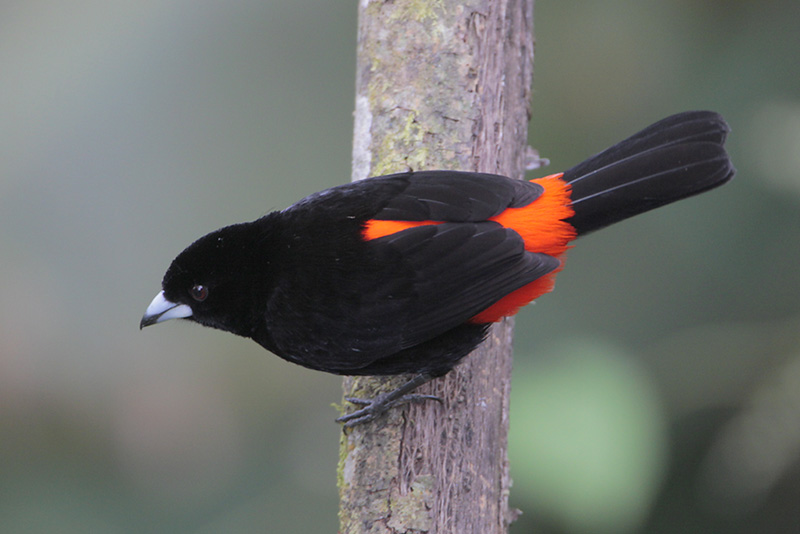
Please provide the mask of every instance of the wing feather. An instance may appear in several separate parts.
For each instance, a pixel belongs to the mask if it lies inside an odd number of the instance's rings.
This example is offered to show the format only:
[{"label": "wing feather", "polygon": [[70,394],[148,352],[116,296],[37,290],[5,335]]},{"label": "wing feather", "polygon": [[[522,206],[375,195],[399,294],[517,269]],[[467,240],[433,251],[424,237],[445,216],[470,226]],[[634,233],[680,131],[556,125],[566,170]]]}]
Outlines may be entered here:
[{"label": "wing feather", "polygon": [[508,208],[528,205],[542,194],[543,188],[535,183],[489,174],[451,171],[426,171],[399,175],[393,175],[372,180],[406,180],[408,184],[406,188],[394,195],[379,212],[371,218],[378,220],[421,221],[428,220],[458,222],[475,222],[487,220]]},{"label": "wing feather", "polygon": [[[525,251],[522,239],[517,233],[492,222],[473,223],[448,223],[413,228],[373,241],[375,247],[389,247],[402,259],[404,271],[411,274],[411,286],[402,311],[397,318],[403,320],[393,323],[402,333],[401,349],[418,344],[461,324],[515,290],[556,269],[560,264],[559,260],[550,256]],[[365,317],[378,313],[383,301],[370,298],[365,301],[373,304],[376,310],[362,310]]]},{"label": "wing feather", "polygon": [[[552,256],[527,252],[520,234],[488,219],[511,207],[525,206],[543,194],[541,185],[493,175],[444,171],[431,171],[382,177],[340,187],[297,204],[281,213],[290,229],[295,216],[308,222],[305,212],[310,209],[333,220],[348,220],[357,225],[369,220],[436,221],[440,224],[422,224],[369,240],[351,233],[343,225],[306,229],[307,240],[294,240],[297,246],[288,250],[295,268],[286,272],[286,278],[273,290],[266,315],[275,323],[264,346],[272,346],[286,358],[312,368],[324,367],[340,373],[367,368],[376,361],[427,342],[458,327],[511,292],[558,268],[560,261]],[[342,248],[341,242],[352,237],[361,239]],[[337,240],[328,240],[333,231],[339,231]],[[310,257],[317,267],[305,269]],[[326,291],[305,291],[324,286]]]}]

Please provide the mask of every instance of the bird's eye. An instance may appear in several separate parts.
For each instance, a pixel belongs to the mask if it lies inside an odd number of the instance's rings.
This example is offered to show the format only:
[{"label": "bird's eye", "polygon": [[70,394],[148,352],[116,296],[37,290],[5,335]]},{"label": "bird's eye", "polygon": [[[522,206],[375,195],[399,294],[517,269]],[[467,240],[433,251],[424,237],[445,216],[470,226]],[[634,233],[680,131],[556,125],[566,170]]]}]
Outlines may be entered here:
[{"label": "bird's eye", "polygon": [[200,302],[204,301],[208,296],[209,291],[207,287],[199,284],[192,286],[189,292],[191,296],[195,301]]}]

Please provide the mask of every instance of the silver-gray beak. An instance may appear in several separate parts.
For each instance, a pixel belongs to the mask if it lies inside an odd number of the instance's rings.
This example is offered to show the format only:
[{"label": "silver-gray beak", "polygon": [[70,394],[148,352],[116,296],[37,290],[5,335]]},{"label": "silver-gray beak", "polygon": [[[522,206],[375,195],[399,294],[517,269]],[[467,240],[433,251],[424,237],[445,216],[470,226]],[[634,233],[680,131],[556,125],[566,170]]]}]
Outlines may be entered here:
[{"label": "silver-gray beak", "polygon": [[192,309],[187,305],[174,303],[166,299],[162,290],[153,300],[147,308],[145,313],[140,322],[140,329],[158,323],[171,319],[184,318],[192,316]]}]

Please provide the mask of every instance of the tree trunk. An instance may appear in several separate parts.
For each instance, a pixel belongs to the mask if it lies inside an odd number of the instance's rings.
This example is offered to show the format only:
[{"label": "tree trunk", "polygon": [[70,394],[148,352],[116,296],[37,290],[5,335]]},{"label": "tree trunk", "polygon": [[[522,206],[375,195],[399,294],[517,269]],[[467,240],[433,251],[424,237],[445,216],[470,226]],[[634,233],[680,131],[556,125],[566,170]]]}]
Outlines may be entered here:
[{"label": "tree trunk", "polygon": [[[533,0],[470,0],[466,1],[360,0],[359,16],[353,180],[407,170],[474,170],[523,177],[533,56]],[[438,395],[444,403],[430,402],[393,409],[379,420],[347,430],[342,435],[339,472],[341,533],[373,533],[504,534],[515,514],[508,509],[509,479],[507,457],[508,406],[512,362],[511,351],[513,321],[507,320],[494,326],[487,341],[444,377],[423,386],[419,392]],[[343,381],[347,396],[370,397],[398,386],[408,377],[386,378],[358,377]]]}]

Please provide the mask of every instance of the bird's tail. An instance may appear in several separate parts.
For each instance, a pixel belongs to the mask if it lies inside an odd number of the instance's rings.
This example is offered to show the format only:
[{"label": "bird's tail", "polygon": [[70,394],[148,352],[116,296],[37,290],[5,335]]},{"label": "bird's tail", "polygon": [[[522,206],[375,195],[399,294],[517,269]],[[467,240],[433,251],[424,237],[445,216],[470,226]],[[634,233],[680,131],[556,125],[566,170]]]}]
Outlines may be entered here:
[{"label": "bird's tail", "polygon": [[724,142],[730,127],[719,114],[707,111],[690,111],[668,117],[646,128],[638,133],[566,171],[562,177],[572,188],[572,204],[575,214],[567,221],[582,235],[669,203],[698,194],[723,184],[732,178],[735,171],[724,148]]}]

